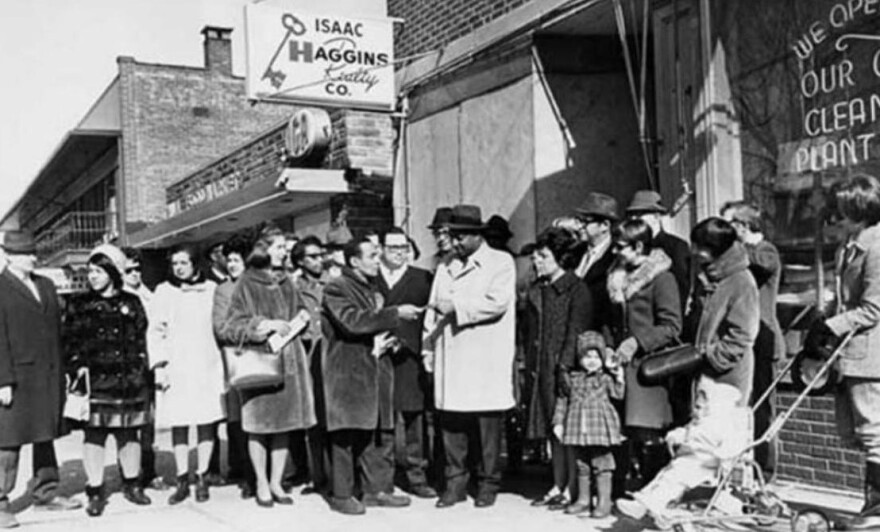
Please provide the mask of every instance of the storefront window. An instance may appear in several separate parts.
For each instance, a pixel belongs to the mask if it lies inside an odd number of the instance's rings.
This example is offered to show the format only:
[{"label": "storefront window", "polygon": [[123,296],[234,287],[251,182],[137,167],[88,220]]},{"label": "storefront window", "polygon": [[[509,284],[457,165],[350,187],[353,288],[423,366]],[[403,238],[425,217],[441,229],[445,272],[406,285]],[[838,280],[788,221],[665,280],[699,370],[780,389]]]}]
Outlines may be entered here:
[{"label": "storefront window", "polygon": [[877,133],[880,107],[880,0],[762,0],[713,0],[710,14],[713,55],[723,57],[740,135],[744,192],[747,199],[759,205],[768,216],[767,235],[779,246],[787,266],[783,283],[784,303],[809,303],[815,301],[816,267],[820,250],[825,267],[825,287],[830,286],[834,250],[844,236],[828,219],[833,207],[833,184],[855,173],[864,172],[880,177],[880,137]]}]

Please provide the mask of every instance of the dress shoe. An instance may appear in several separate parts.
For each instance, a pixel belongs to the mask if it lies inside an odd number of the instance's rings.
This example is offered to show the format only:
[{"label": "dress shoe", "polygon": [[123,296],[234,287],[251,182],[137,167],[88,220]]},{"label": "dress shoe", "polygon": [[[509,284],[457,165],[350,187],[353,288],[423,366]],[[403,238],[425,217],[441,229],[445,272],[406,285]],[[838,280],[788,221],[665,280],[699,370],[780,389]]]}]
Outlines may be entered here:
[{"label": "dress shoe", "polygon": [[560,493],[552,496],[548,493],[543,497],[539,499],[532,501],[531,506],[537,507],[546,506],[557,505],[567,500],[567,499],[564,495]]},{"label": "dress shoe", "polygon": [[424,484],[411,487],[410,492],[413,495],[419,498],[426,498],[424,499],[436,498],[438,495],[435,489],[425,484]]},{"label": "dress shoe", "polygon": [[271,496],[273,502],[280,505],[293,505],[294,502],[291,496],[285,495],[277,495],[273,492]]},{"label": "dress shoe", "polygon": [[568,507],[571,503],[570,499],[566,495],[561,495],[557,501],[547,505],[547,509],[551,511],[558,511],[563,510]]},{"label": "dress shoe", "polygon": [[438,500],[435,505],[438,508],[445,508],[450,507],[458,503],[466,500],[466,494],[462,493],[458,493],[447,491],[442,494]]},{"label": "dress shoe", "polygon": [[137,479],[124,479],[123,492],[124,498],[135,505],[145,506],[151,504],[151,499],[144,493],[144,489],[140,484]]},{"label": "dress shoe", "polygon": [[88,498],[86,509],[87,516],[96,517],[101,516],[106,506],[106,499],[103,492],[103,486],[91,487],[93,486],[86,486],[86,494]]},{"label": "dress shoe", "polygon": [[57,495],[47,500],[38,500],[34,501],[34,507],[36,510],[49,511],[66,511],[79,509],[83,507],[83,504],[79,501],[73,498]]},{"label": "dress shoe", "polygon": [[259,507],[266,508],[271,508],[274,506],[274,502],[273,498],[266,500],[261,499],[259,496],[255,494],[255,499],[256,503]]},{"label": "dress shoe", "polygon": [[493,492],[483,492],[478,494],[473,505],[478,508],[485,508],[493,506],[495,504],[497,495]]},{"label": "dress shoe", "polygon": [[209,485],[207,475],[197,475],[196,479],[195,494],[195,500],[198,502],[203,502],[208,501],[210,497],[209,490]]},{"label": "dress shoe", "polygon": [[208,486],[221,487],[227,485],[228,483],[227,479],[218,473],[213,472],[209,472],[204,474],[205,480]]},{"label": "dress shoe", "polygon": [[240,486],[240,493],[241,499],[249,499],[255,497],[256,491],[255,487],[249,483],[243,482]]},{"label": "dress shoe", "polygon": [[5,529],[14,528],[20,526],[19,522],[15,518],[14,514],[8,511],[0,511],[0,529]]},{"label": "dress shoe", "polygon": [[347,515],[362,515],[366,513],[365,506],[359,501],[353,497],[344,498],[330,497],[329,502],[330,508],[334,511]]},{"label": "dress shoe", "polygon": [[190,489],[187,475],[185,474],[178,477],[177,487],[168,500],[168,505],[175,505],[180,503],[187,499],[190,495]]},{"label": "dress shoe", "polygon": [[410,505],[411,501],[410,497],[403,495],[396,495],[384,492],[380,492],[375,494],[366,494],[363,496],[362,503],[367,507],[406,507]]}]

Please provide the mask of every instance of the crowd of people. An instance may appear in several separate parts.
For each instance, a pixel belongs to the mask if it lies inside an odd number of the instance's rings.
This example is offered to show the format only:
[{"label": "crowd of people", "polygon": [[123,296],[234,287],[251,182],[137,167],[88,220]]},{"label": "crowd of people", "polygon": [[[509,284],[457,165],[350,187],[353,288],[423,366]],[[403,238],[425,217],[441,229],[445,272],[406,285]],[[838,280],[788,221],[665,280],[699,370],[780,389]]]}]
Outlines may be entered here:
[{"label": "crowd of people", "polygon": [[[213,475],[221,471],[261,508],[292,505],[288,463],[337,512],[357,516],[373,506],[406,507],[414,496],[435,499],[438,509],[460,504],[471,494],[477,508],[493,507],[501,483],[504,440],[509,463],[526,447],[548,449],[552,482],[531,505],[599,519],[613,512],[667,526],[667,505],[716,474],[719,466],[769,426],[774,412],[766,407],[751,414],[748,406],[767,388],[785,347],[774,307],[782,268],[778,250],[763,237],[761,211],[746,202],[731,203],[693,228],[689,243],[662,230],[665,206],[656,191],[638,191],[622,214],[614,197],[593,191],[572,215],[558,218],[517,254],[506,247],[513,234],[501,216],[485,221],[478,205],[438,207],[430,224],[437,250],[428,269],[414,266],[421,251],[402,228],[344,238],[293,237],[267,225],[254,240],[238,234],[209,250],[209,265],[201,266],[195,248],[181,244],[168,252],[168,277],[152,292],[142,283],[140,252],[103,243],[88,255],[88,291],[70,297],[62,309],[51,282],[34,274],[36,248],[32,234],[12,230],[4,236],[0,287],[0,528],[17,524],[7,498],[14,487],[21,445],[34,443],[35,505],[70,510],[82,504],[57,494],[58,468],[52,441],[71,429],[83,429],[88,515],[101,516],[109,498],[104,483],[104,446],[110,435],[116,440],[125,500],[138,505],[152,504],[144,488],[172,490],[167,504],[180,504],[194,492],[196,502],[209,501]],[[838,395],[843,433],[868,451],[866,506],[854,526],[873,526],[880,517],[880,423],[873,409],[878,365],[867,356],[877,330],[880,286],[880,182],[860,175],[836,190],[838,209],[851,235],[837,261],[842,285],[837,314],[811,328],[806,356],[827,357],[852,330],[857,339],[847,346]],[[259,347],[283,337],[274,352],[283,367],[276,383],[258,387],[230,387],[228,355],[246,347]],[[640,367],[654,352],[689,341],[701,356],[695,370],[651,383],[639,377]],[[170,429],[176,479],[169,487],[155,472],[155,430]],[[64,420],[65,393],[83,384],[88,391],[88,415]],[[227,467],[219,468],[218,424],[226,423]],[[774,469],[772,446],[764,446],[754,457],[764,470]],[[195,472],[188,463],[191,445],[196,447]],[[522,432],[507,429],[513,418],[524,425]],[[528,273],[517,272],[517,262],[528,262]]]}]

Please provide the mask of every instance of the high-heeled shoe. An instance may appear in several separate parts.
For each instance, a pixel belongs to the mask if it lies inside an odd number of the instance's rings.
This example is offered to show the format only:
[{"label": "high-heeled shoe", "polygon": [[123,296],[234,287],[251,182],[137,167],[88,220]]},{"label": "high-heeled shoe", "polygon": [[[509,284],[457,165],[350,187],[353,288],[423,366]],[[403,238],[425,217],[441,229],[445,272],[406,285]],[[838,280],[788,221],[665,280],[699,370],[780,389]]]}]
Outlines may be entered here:
[{"label": "high-heeled shoe", "polygon": [[261,499],[259,495],[255,495],[255,499],[256,503],[259,507],[266,508],[272,508],[274,505],[274,496],[267,500]]},{"label": "high-heeled shoe", "polygon": [[293,505],[294,503],[293,499],[287,495],[282,495],[280,496],[274,493],[273,492],[271,496],[273,502],[280,505]]}]

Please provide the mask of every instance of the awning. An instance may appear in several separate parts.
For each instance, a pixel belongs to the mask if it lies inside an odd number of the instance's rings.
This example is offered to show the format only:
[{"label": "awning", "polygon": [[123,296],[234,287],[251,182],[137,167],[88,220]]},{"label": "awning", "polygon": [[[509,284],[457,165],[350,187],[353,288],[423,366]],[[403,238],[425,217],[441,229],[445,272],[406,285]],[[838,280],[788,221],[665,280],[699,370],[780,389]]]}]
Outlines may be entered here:
[{"label": "awning", "polygon": [[326,204],[331,195],[350,192],[343,170],[305,169],[284,169],[278,179],[264,179],[204,204],[157,223],[129,236],[129,245],[140,248],[156,249],[169,247],[182,242],[196,242],[215,238],[219,235],[234,232],[273,219],[307,213]]}]

